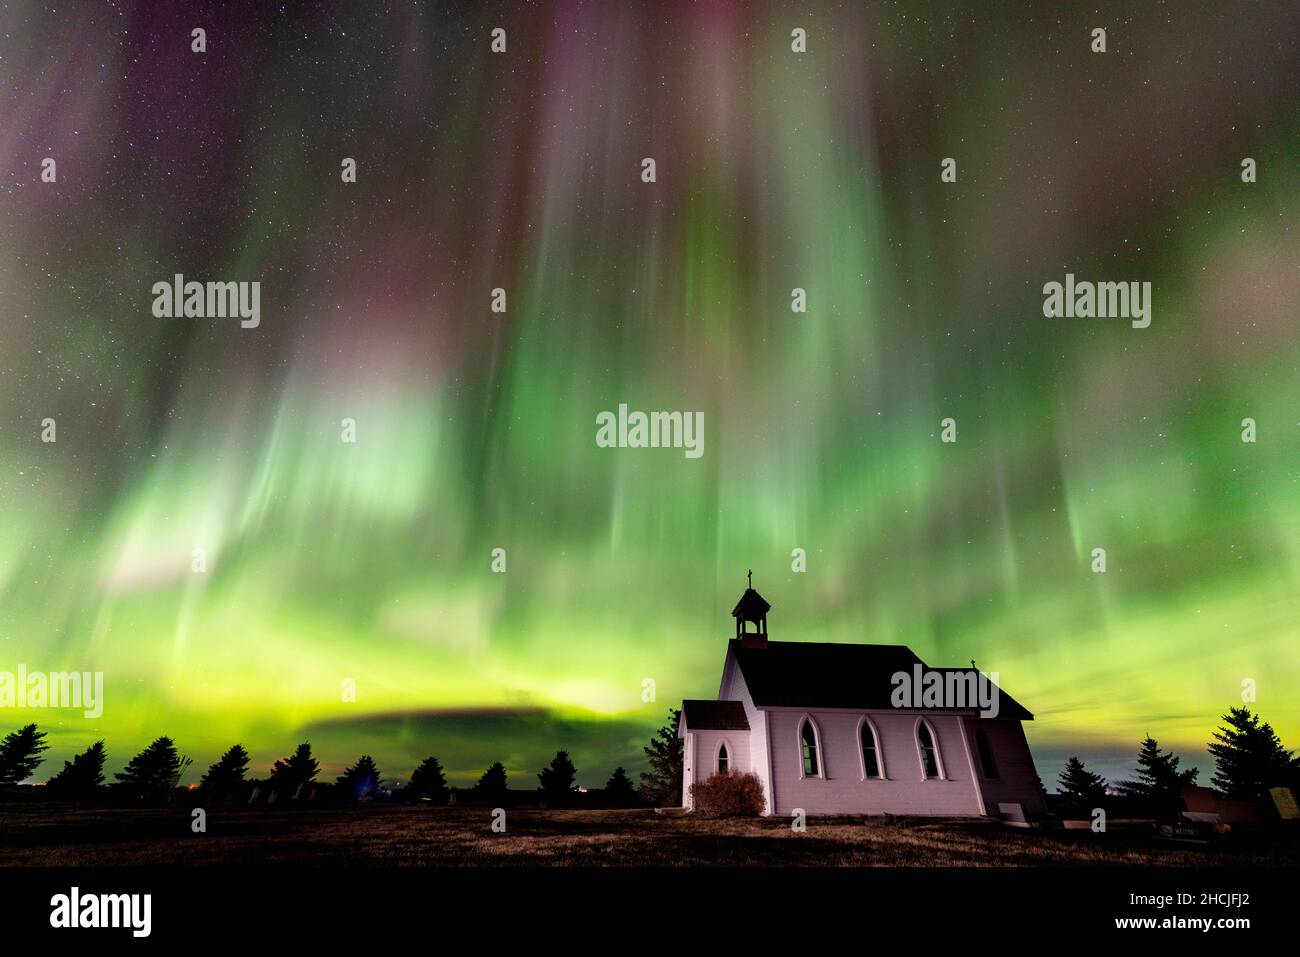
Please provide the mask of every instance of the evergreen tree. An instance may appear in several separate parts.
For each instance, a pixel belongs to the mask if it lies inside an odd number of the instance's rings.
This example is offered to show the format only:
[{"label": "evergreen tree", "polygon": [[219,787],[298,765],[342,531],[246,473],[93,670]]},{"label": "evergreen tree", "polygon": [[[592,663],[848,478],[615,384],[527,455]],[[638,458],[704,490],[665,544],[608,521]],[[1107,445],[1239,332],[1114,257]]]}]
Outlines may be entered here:
[{"label": "evergreen tree", "polygon": [[576,769],[565,750],[557,752],[550,765],[538,774],[540,787],[548,804],[562,805],[571,801],[575,788]]},{"label": "evergreen tree", "polygon": [[643,799],[658,806],[679,806],[682,800],[683,744],[677,734],[681,713],[680,709],[669,709],[670,724],[660,728],[648,746],[644,748],[651,768],[641,774],[641,792]]},{"label": "evergreen tree", "polygon": [[1182,786],[1194,784],[1197,774],[1197,769],[1178,770],[1179,758],[1170,752],[1161,752],[1157,742],[1148,735],[1141,745],[1135,779],[1120,782],[1119,789],[1126,796],[1143,801],[1158,809],[1170,809],[1178,806]]},{"label": "evergreen tree", "polygon": [[84,801],[93,799],[100,791],[104,783],[105,746],[103,741],[99,741],[70,761],[65,761],[63,769],[54,775],[47,783],[46,792],[49,797],[64,800]]},{"label": "evergreen tree", "polygon": [[412,773],[407,790],[409,795],[417,800],[428,799],[437,803],[445,803],[448,795],[447,783],[442,766],[436,757],[429,756]]},{"label": "evergreen tree", "polygon": [[1070,757],[1064,769],[1058,777],[1058,785],[1063,796],[1069,801],[1080,807],[1091,808],[1100,805],[1105,796],[1105,782],[1102,777],[1087,770],[1083,763],[1076,757]]},{"label": "evergreen tree", "polygon": [[269,785],[284,798],[293,798],[316,778],[319,768],[319,762],[313,757],[310,744],[306,741],[298,746],[293,754],[275,762],[270,773]]},{"label": "evergreen tree", "polygon": [[619,766],[615,768],[614,772],[605,785],[605,800],[614,807],[626,807],[635,803],[636,795],[634,788],[623,767]]},{"label": "evergreen tree", "polygon": [[1214,741],[1207,747],[1217,764],[1211,784],[1228,799],[1253,800],[1262,797],[1270,787],[1289,785],[1294,774],[1292,753],[1283,748],[1281,741],[1268,723],[1261,723],[1259,718],[1243,706],[1230,709],[1223,717],[1224,725],[1213,733]]},{"label": "evergreen tree", "polygon": [[182,759],[178,754],[171,738],[164,736],[157,739],[129,761],[123,771],[116,774],[117,786],[121,791],[140,801],[167,801],[170,796],[170,790],[177,783],[187,764],[188,759]]},{"label": "evergreen tree", "polygon": [[204,793],[217,800],[229,797],[244,783],[250,757],[241,744],[236,744],[223,754],[219,760],[211,765],[200,781],[200,787]]},{"label": "evergreen tree", "polygon": [[378,791],[380,779],[380,773],[373,758],[368,755],[362,755],[357,762],[336,779],[336,783],[346,799],[353,800],[374,797]]},{"label": "evergreen tree", "polygon": [[39,755],[49,748],[44,742],[47,733],[38,730],[37,725],[33,723],[7,735],[0,742],[0,786],[19,784],[30,777],[43,760]]},{"label": "evergreen tree", "polygon": [[495,762],[483,773],[474,789],[481,798],[500,798],[505,796],[508,788],[508,777],[502,762]]}]

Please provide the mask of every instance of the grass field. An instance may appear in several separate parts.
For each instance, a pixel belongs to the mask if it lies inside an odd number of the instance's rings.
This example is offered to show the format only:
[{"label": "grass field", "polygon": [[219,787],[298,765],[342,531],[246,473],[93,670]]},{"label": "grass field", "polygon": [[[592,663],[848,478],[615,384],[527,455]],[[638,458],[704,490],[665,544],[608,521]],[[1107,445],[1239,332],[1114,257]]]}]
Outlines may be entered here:
[{"label": "grass field", "polygon": [[404,865],[497,866],[577,865],[590,866],[830,866],[1154,864],[1180,866],[1300,865],[1300,846],[1295,831],[1232,835],[1216,846],[1160,842],[1139,829],[1106,834],[1012,829],[990,821],[877,822],[860,819],[810,819],[806,832],[797,835],[785,819],[712,820],[695,816],[658,815],[648,810],[509,810],[506,834],[492,834],[488,808],[409,806],[373,806],[350,809],[278,809],[217,806],[208,810],[207,833],[192,833],[190,809],[91,809],[30,803],[0,806],[0,865],[63,866],[128,865],[288,864],[332,866]]}]

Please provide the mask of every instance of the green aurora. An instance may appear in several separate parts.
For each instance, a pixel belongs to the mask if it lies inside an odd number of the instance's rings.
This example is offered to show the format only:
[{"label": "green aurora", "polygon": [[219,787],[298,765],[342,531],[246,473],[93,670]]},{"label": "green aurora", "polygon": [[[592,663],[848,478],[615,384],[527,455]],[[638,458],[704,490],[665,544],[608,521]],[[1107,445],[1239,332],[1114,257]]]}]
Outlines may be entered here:
[{"label": "green aurora", "polygon": [[[680,699],[715,695],[734,603],[751,567],[780,640],[903,642],[936,666],[978,661],[1037,716],[1027,730],[1045,782],[1072,753],[1115,778],[1148,732],[1206,773],[1208,733],[1253,678],[1260,712],[1290,747],[1300,747],[1300,197],[1299,16],[1293,6],[1032,9],[1014,15],[961,4],[305,4],[294,10],[116,3],[59,10],[23,0],[0,11],[0,669],[103,671],[104,716],[52,710],[0,711],[0,732],[33,720],[52,732],[42,781],[70,755],[103,737],[113,769],[164,732],[201,767],[241,740],[260,771],[307,737],[331,772],[369,751],[395,779],[436,753],[461,785],[499,758],[522,787],[559,747],[573,753],[581,783],[599,786],[616,764],[641,769],[641,745]],[[150,286],[173,275],[262,282],[262,323],[152,317]],[[1153,322],[1043,318],[1041,288],[1065,276],[1153,283]],[[705,454],[596,446],[596,415],[619,407],[703,412]],[[1109,52],[1089,51],[1091,27],[1108,27]],[[208,53],[190,52],[194,25],[207,27]],[[808,53],[791,52],[791,28],[808,30]],[[492,27],[507,29],[507,53],[489,51]],[[40,182],[43,157],[58,159],[57,183]],[[942,444],[939,421],[955,418],[959,441]],[[942,158],[957,159],[958,182],[940,182]],[[1241,158],[1257,160],[1258,183],[1241,182]],[[342,158],[357,159],[357,183],[341,183]],[[1242,418],[1258,421],[1258,442],[1241,442]],[[642,158],[656,158],[657,182],[641,182]],[[791,312],[793,288],[807,290],[807,313]],[[1106,574],[1089,569],[1095,547],[1107,549]],[[496,287],[509,295],[504,315],[488,308]],[[57,443],[40,441],[45,418],[57,421]]]}]

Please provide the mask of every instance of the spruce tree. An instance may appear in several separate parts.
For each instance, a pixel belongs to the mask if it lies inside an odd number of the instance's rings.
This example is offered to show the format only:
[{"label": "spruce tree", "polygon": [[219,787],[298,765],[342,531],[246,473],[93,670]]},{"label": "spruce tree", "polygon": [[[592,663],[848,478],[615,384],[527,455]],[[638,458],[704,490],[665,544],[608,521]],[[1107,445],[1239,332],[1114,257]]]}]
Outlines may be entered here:
[{"label": "spruce tree", "polygon": [[1179,771],[1179,758],[1170,752],[1161,752],[1157,742],[1149,736],[1142,743],[1138,758],[1138,767],[1135,772],[1136,778],[1119,782],[1119,789],[1124,795],[1144,802],[1156,809],[1165,810],[1177,807],[1181,797],[1181,787],[1194,784],[1198,772],[1196,768]]},{"label": "spruce tree", "polygon": [[337,778],[336,783],[345,799],[350,800],[374,797],[378,791],[380,779],[380,773],[373,758],[368,755],[362,755],[355,764],[347,769]]},{"label": "spruce tree", "polygon": [[293,798],[316,778],[319,768],[319,762],[313,757],[309,741],[298,746],[293,754],[276,761],[271,769],[269,784],[283,798]]},{"label": "spruce tree", "polygon": [[680,709],[669,709],[670,724],[660,728],[648,746],[644,748],[651,768],[641,774],[641,792],[643,799],[658,806],[679,806],[682,800],[683,744],[677,733],[681,715]]},{"label": "spruce tree", "polygon": [[229,797],[244,783],[250,757],[241,744],[235,744],[214,763],[209,768],[200,781],[200,787],[204,793],[217,800]]},{"label": "spruce tree", "polygon": [[83,801],[90,800],[98,795],[104,783],[105,745],[103,741],[99,741],[70,761],[65,761],[64,767],[47,782],[46,792],[49,797],[62,800]]},{"label": "spruce tree", "polygon": [[448,792],[447,783],[442,766],[436,757],[429,756],[412,772],[407,790],[408,794],[416,800],[428,799],[437,803],[445,803]]},{"label": "spruce tree", "polygon": [[33,723],[7,735],[0,742],[0,785],[16,785],[27,779],[44,760],[39,755],[49,748],[44,742],[47,733],[38,730],[37,725]]},{"label": "spruce tree", "polygon": [[1270,787],[1288,786],[1294,773],[1292,753],[1283,748],[1281,741],[1268,723],[1262,722],[1244,706],[1232,708],[1222,719],[1225,724],[1215,731],[1208,749],[1217,764],[1211,784],[1224,796],[1231,799],[1254,800],[1263,796]]},{"label": "spruce tree", "polygon": [[508,788],[508,777],[502,762],[494,762],[482,775],[476,785],[475,790],[480,797],[487,799],[494,799],[504,797]]},{"label": "spruce tree", "polygon": [[1098,806],[1104,800],[1106,784],[1102,777],[1087,770],[1084,764],[1077,757],[1071,756],[1058,778],[1058,783],[1061,793],[1068,801],[1082,808],[1090,808]]},{"label": "spruce tree", "polygon": [[606,801],[614,807],[624,807],[632,805],[636,799],[636,792],[623,767],[619,766],[615,768],[614,772],[605,785],[604,794]]},{"label": "spruce tree", "polygon": [[565,750],[557,752],[550,765],[538,774],[540,788],[547,802],[557,806],[570,802],[575,789],[576,769]]},{"label": "spruce tree", "polygon": [[122,772],[116,774],[116,787],[129,796],[139,801],[166,802],[169,798],[171,789],[177,783],[187,764],[188,759],[182,759],[178,754],[171,738],[164,736],[157,739],[130,760]]}]

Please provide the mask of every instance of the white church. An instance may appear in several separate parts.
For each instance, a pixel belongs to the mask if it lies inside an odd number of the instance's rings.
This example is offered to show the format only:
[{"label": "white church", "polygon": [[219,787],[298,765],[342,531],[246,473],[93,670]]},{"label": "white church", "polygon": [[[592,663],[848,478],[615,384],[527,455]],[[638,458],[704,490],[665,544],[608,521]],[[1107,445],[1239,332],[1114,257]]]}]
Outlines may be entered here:
[{"label": "white church", "polygon": [[812,815],[999,816],[1018,823],[1046,812],[1045,797],[1021,724],[1034,716],[994,685],[996,717],[978,706],[948,707],[908,700],[912,707],[898,707],[898,674],[970,679],[980,674],[972,669],[930,669],[906,646],[769,641],[767,631],[768,603],[750,585],[733,611],[737,637],[729,639],[717,700],[684,700],[678,733],[683,740],[683,807],[692,809],[691,785],[719,772],[754,772],[763,784],[766,814],[791,815],[797,807]]}]

